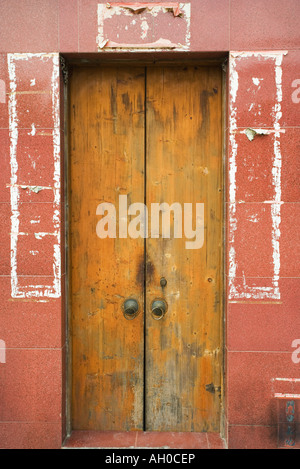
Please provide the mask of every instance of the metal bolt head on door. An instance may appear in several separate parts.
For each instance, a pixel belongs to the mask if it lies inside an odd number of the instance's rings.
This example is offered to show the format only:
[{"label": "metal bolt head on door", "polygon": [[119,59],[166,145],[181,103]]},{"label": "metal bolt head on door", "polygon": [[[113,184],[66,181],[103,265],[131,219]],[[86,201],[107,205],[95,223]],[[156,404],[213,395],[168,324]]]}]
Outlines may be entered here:
[{"label": "metal bolt head on door", "polygon": [[167,282],[166,278],[162,277],[160,280],[160,284],[163,289],[167,284]]}]

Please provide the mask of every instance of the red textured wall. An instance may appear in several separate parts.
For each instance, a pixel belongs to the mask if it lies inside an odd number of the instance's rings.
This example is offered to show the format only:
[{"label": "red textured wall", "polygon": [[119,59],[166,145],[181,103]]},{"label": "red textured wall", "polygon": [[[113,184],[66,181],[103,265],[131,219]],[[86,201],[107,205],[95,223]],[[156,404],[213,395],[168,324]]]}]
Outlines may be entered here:
[{"label": "red textured wall", "polygon": [[[186,49],[193,52],[229,52],[227,118],[226,206],[227,210],[226,373],[226,424],[229,448],[251,447],[276,448],[285,442],[288,429],[284,411],[285,400],[273,398],[283,394],[300,394],[300,350],[300,280],[299,220],[300,210],[299,160],[300,104],[300,4],[299,0],[231,0],[191,0],[190,41]],[[97,5],[104,2],[92,0],[1,0],[0,5],[0,221],[0,448],[59,448],[65,435],[65,332],[64,289],[65,271],[63,239],[63,149],[62,84],[58,76],[58,53],[98,53]],[[181,19],[160,15],[154,22],[153,34],[163,37],[170,21],[178,27],[179,35],[186,31]],[[266,132],[250,141],[245,133],[247,127]],[[298,411],[295,416],[300,437],[299,400],[295,400]],[[107,22],[105,34],[112,36],[115,31]],[[281,381],[277,378],[295,379],[291,381]]]},{"label": "red textured wall", "polygon": [[[299,70],[300,53],[295,51],[255,53],[230,53],[230,76],[228,178],[227,212],[228,249],[227,348],[227,415],[230,447],[276,447],[278,410],[277,393],[300,395],[300,382],[279,381],[278,378],[300,378],[299,361],[296,357],[292,344],[300,335],[299,302],[300,298],[299,277],[299,229],[297,225],[300,207],[299,164],[300,149],[299,142],[299,104],[293,95],[294,89],[292,85]],[[251,142],[244,132],[248,127],[267,134],[257,135]]]}]

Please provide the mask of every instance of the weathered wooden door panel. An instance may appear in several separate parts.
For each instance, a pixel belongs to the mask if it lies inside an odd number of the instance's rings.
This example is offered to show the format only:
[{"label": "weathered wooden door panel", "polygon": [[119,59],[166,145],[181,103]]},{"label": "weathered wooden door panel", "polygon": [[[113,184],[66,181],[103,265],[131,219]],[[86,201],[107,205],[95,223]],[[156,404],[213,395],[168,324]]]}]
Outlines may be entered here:
[{"label": "weathered wooden door panel", "polygon": [[[193,228],[195,228],[195,203],[204,203],[204,246],[200,249],[186,249],[187,238],[175,239],[171,229],[171,239],[163,239],[161,231],[159,239],[147,238],[147,260],[152,274],[146,276],[146,321],[147,329],[146,352],[146,429],[165,431],[217,431],[219,427],[221,373],[221,316],[222,258],[222,176],[221,73],[218,68],[205,68],[190,66],[177,67],[149,67],[147,73],[147,95],[146,198],[147,204],[166,202],[170,204],[179,203],[184,207],[184,203],[193,203]],[[169,307],[167,313],[162,320],[155,320],[150,313],[152,301],[158,297],[165,298]],[[165,287],[160,286],[161,276],[168,280]],[[211,383],[217,390],[211,393],[212,388]]]},{"label": "weathered wooden door panel", "polygon": [[[70,129],[70,231],[72,342],[72,409],[74,429],[173,431],[218,431],[220,424],[220,391],[222,375],[222,187],[221,70],[214,67],[208,68],[189,66],[122,67],[108,66],[74,70],[71,86]],[[108,201],[118,207],[118,194],[128,194],[128,204],[145,201],[149,211],[149,230],[147,239],[119,238],[117,225],[116,238],[99,239],[96,235],[96,227],[100,217],[96,215],[97,204]],[[164,203],[181,205],[184,220],[184,204],[193,204],[193,224],[190,228],[195,229],[195,203],[204,203],[204,245],[199,249],[186,249],[186,242],[197,242],[186,238],[184,221],[182,225],[183,238],[175,238],[171,227],[171,238],[151,238],[151,203]],[[137,298],[141,312],[134,320],[125,320],[121,306],[126,298]],[[152,302],[158,298],[166,300],[169,309],[161,320],[154,319],[151,313]],[[162,277],[168,282],[163,288],[159,283]]]},{"label": "weathered wooden door panel", "polygon": [[[103,202],[112,203],[117,209],[119,194],[129,194],[130,203],[144,201],[144,105],[145,81],[144,68],[104,67],[74,69],[71,83],[70,130],[70,243],[71,270],[70,275],[72,327],[72,417],[74,429],[130,430],[143,428],[143,407],[144,317],[143,313],[144,289],[143,271],[140,266],[144,259],[144,239],[114,238],[99,239],[96,234],[96,227],[100,217],[96,215],[97,205]],[[126,297],[135,297],[140,305],[141,313],[132,321],[126,320],[122,312],[122,303]]]}]

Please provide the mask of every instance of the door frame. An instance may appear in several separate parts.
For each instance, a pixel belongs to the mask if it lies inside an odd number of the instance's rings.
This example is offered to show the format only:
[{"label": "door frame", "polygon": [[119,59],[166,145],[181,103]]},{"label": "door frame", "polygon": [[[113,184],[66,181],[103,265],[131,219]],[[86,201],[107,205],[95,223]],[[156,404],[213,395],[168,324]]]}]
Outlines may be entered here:
[{"label": "door frame", "polygon": [[222,265],[221,318],[219,327],[221,331],[222,368],[221,383],[222,393],[220,403],[220,436],[226,439],[226,398],[227,394],[225,377],[226,373],[226,338],[225,334],[227,313],[226,308],[226,250],[227,242],[226,227],[226,212],[227,176],[226,170],[227,156],[227,141],[226,136],[227,126],[228,76],[227,72],[228,54],[220,54],[220,57],[210,58],[208,54],[194,54],[188,59],[185,54],[176,54],[182,58],[174,59],[175,52],[163,54],[159,52],[152,54],[150,58],[146,54],[134,54],[118,53],[108,53],[103,57],[99,57],[99,54],[60,54],[61,63],[62,89],[62,98],[64,141],[62,146],[63,150],[63,203],[64,210],[62,239],[64,243],[64,259],[66,267],[66,271],[62,301],[65,313],[62,324],[66,334],[65,361],[65,372],[63,376],[63,404],[62,415],[65,415],[65,433],[67,438],[72,434],[72,417],[71,413],[72,393],[72,342],[71,319],[71,308],[69,286],[70,259],[69,252],[69,193],[70,189],[69,176],[69,121],[68,117],[69,111],[70,94],[69,79],[72,74],[72,69],[74,65],[81,67],[105,64],[129,64],[145,66],[150,65],[178,65],[219,66],[222,70],[222,164],[223,186],[223,215],[222,234],[223,242]]}]

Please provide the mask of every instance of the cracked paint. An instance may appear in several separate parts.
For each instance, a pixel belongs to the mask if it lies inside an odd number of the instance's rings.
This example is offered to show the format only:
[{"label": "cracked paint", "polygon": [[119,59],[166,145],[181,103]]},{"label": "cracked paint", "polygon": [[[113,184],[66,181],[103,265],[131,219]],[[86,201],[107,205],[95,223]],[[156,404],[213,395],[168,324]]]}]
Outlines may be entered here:
[{"label": "cracked paint", "polygon": [[[190,46],[190,22],[191,8],[190,3],[181,4],[172,2],[170,3],[120,3],[98,4],[98,34],[97,39],[98,51],[113,50],[131,50],[129,51],[142,50],[148,51],[155,50],[189,50]],[[179,21],[176,25],[176,30],[170,22],[165,23],[165,15],[169,15],[172,12],[173,21]],[[162,29],[164,36],[158,38],[155,24],[159,25],[163,20],[163,25]],[[153,18],[156,18],[156,23],[153,22]]]},{"label": "cracked paint", "polygon": [[[230,137],[231,153],[229,159],[229,222],[230,226],[229,235],[229,299],[271,299],[276,300],[280,299],[279,283],[280,263],[280,251],[279,247],[280,235],[281,211],[281,162],[280,135],[282,131],[280,127],[280,123],[282,115],[281,111],[282,93],[282,61],[286,51],[272,52],[238,52],[230,54]],[[274,199],[266,202],[271,203],[271,211],[272,225],[270,234],[273,252],[272,256],[273,260],[273,276],[271,285],[262,286],[254,285],[247,285],[245,277],[241,285],[237,283],[238,254],[236,251],[235,241],[236,233],[238,229],[238,220],[236,212],[238,203],[242,203],[244,201],[236,201],[236,195],[237,189],[236,182],[238,146],[236,135],[239,131],[245,133],[250,141],[258,134],[265,135],[272,132],[274,137],[274,150],[272,174],[272,182],[274,189]],[[274,79],[276,87],[276,100],[273,107],[273,129],[269,130],[253,129],[238,129],[237,122],[237,117],[238,109],[236,103],[239,90],[239,66],[241,62],[255,59],[261,59],[273,62],[274,70]],[[252,80],[255,86],[262,85],[262,78],[259,80],[255,78]]]},{"label": "cracked paint", "polygon": [[[8,54],[7,58],[8,62],[8,69],[10,84],[10,88],[8,108],[9,112],[10,152],[11,181],[9,185],[10,189],[11,207],[11,292],[12,298],[30,298],[34,297],[43,298],[47,297],[52,298],[59,298],[61,295],[61,288],[60,284],[61,270],[60,227],[60,140],[59,73],[59,55],[55,53],[51,54],[37,54],[25,53],[23,54]],[[43,62],[51,60],[53,64],[51,83],[53,129],[53,143],[54,149],[53,158],[54,164],[53,183],[53,187],[44,187],[36,185],[22,185],[18,184],[18,170],[20,163],[17,157],[19,130],[22,126],[22,122],[18,112],[18,72],[17,65],[19,61],[35,60],[39,60],[41,67]],[[27,190],[36,194],[46,189],[53,190],[54,195],[53,208],[53,215],[54,233],[35,233],[35,238],[40,240],[44,236],[48,235],[53,236],[53,285],[43,284],[35,285],[28,283],[22,277],[22,284],[20,284],[20,278],[18,272],[18,245],[19,237],[28,234],[19,232],[20,219],[22,221],[22,206],[19,202],[20,198],[20,190]],[[35,125],[33,122],[32,127],[31,135],[35,137],[36,131]],[[35,79],[31,80],[31,84],[35,83]]]},{"label": "cracked paint", "polygon": [[257,129],[247,128],[244,132],[246,135],[249,141],[253,141],[255,137],[255,136],[259,135],[258,136],[268,135],[271,133],[267,130],[263,129]]},{"label": "cracked paint", "polygon": [[107,3],[106,6],[108,8],[117,7],[130,10],[131,11],[138,14],[146,10],[152,11],[155,8],[163,6],[164,10],[168,11],[172,11],[175,17],[182,15],[181,5],[177,2],[162,3],[153,3],[139,2],[129,3],[115,2],[113,3]]}]

